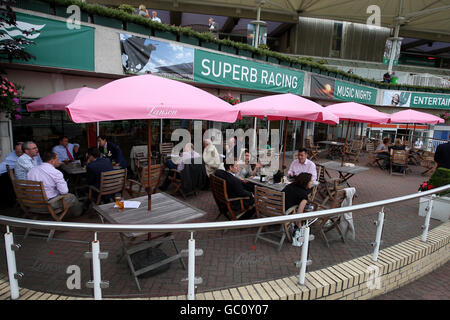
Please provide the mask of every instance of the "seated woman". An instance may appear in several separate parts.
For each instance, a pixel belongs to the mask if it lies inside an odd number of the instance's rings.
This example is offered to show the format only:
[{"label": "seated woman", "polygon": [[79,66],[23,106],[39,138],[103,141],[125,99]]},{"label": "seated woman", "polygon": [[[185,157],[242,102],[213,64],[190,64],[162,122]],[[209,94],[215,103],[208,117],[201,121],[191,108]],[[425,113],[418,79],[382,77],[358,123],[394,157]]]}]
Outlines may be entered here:
[{"label": "seated woman", "polygon": [[245,152],[244,163],[239,165],[239,171],[237,175],[237,176],[241,178],[252,177],[259,174],[260,170],[262,166],[259,162],[255,164],[250,164],[251,160],[251,155],[250,153],[247,149]]},{"label": "seated woman", "polygon": [[405,150],[406,146],[402,143],[401,139],[397,138],[398,139],[395,139],[394,145],[389,147],[390,156],[391,155],[393,154],[392,150]]},{"label": "seated woman", "polygon": [[[294,181],[283,189],[282,192],[285,192],[285,206],[286,210],[294,206],[298,206],[296,213],[303,213],[308,200],[308,191],[312,188],[313,184],[312,175],[309,173],[304,172],[294,177]],[[298,226],[300,226],[300,222],[298,221],[294,223]]]}]

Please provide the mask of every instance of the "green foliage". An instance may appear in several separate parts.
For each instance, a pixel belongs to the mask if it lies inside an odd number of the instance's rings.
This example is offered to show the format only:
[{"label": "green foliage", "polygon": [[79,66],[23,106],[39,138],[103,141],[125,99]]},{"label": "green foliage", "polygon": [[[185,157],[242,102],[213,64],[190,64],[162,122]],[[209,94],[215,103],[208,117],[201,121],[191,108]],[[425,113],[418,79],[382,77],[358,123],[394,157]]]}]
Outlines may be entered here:
[{"label": "green foliage", "polygon": [[268,45],[266,44],[259,44],[258,47],[258,49],[270,51],[270,49]]},{"label": "green foliage", "polygon": [[128,14],[133,14],[134,12],[135,11],[133,6],[126,4],[122,4],[120,5],[119,5],[118,9]]},{"label": "green foliage", "polygon": [[[448,169],[440,167],[439,169],[438,167],[430,178],[428,182],[430,184],[435,188],[450,184],[450,169]],[[450,194],[450,189],[439,194],[438,195],[440,196]]]}]

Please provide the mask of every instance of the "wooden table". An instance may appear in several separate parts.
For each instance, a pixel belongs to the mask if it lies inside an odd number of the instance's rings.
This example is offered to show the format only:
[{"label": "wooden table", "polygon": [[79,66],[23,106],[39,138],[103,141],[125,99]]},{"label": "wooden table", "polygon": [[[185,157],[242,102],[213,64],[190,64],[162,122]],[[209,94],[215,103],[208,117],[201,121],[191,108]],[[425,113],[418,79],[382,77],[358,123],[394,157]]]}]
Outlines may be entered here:
[{"label": "wooden table", "polygon": [[261,183],[260,178],[245,178],[245,180],[249,182],[257,185],[263,187],[269,188],[281,192],[284,188],[284,187],[288,185],[288,183],[273,183],[272,181],[266,182],[262,182]]},{"label": "wooden table", "polygon": [[82,185],[81,186],[81,182],[84,174],[86,174],[86,168],[81,166],[81,164],[76,162],[71,162],[66,165],[65,163],[62,163],[60,167],[62,171],[66,174],[66,178],[68,175],[68,185],[70,192],[78,196],[77,191],[79,189],[86,187]]},{"label": "wooden table", "polygon": [[322,144],[324,144],[329,146],[328,149],[325,154],[326,157],[330,156],[331,157],[335,156],[338,157],[342,155],[343,149],[343,148],[345,144],[341,142],[329,141],[320,141],[317,143]]},{"label": "wooden table", "polygon": [[327,169],[338,171],[340,177],[343,181],[340,183],[346,183],[348,187],[351,187],[348,182],[349,179],[356,174],[369,170],[369,168],[368,167],[358,166],[341,166],[340,162],[332,161],[328,161],[330,162],[321,163],[317,163],[323,166],[326,174],[331,178],[330,174],[328,173]]},{"label": "wooden table", "polygon": [[[204,216],[207,213],[165,193],[157,193],[152,195],[152,210],[148,213],[148,206],[147,195],[127,200],[132,201],[138,201],[142,203],[138,209],[122,209],[114,208],[115,203],[110,203],[93,207],[100,215],[102,222],[106,221],[113,224],[169,224],[184,223]],[[142,274],[178,259],[179,259],[184,269],[185,267],[182,257],[175,244],[173,236],[170,232],[152,240],[146,241],[138,245],[131,245],[132,239],[147,234],[140,232],[132,232],[128,233],[120,233],[123,255],[119,258],[119,262],[125,255],[139,291],[141,290],[139,282],[137,277]],[[177,254],[138,270],[135,269],[130,256],[131,254],[153,247],[157,246],[166,241],[171,241],[177,253]]]}]

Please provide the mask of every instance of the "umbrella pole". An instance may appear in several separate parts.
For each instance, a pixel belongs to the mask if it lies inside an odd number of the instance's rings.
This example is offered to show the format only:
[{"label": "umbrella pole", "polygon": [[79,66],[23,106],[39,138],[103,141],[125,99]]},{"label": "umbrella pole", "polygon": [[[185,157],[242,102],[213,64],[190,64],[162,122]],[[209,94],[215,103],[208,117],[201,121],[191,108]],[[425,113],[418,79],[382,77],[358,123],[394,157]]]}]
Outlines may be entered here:
[{"label": "umbrella pole", "polygon": [[152,191],[151,172],[151,123],[150,119],[147,120],[148,132],[148,153],[147,157],[148,163],[148,186],[147,190],[148,200],[148,211],[151,211],[151,195]]},{"label": "umbrella pole", "polygon": [[[408,127],[408,122],[406,125],[406,134],[405,135],[408,139],[409,141]],[[407,140],[404,141],[404,142],[405,143]]]},{"label": "umbrella pole", "polygon": [[288,119],[287,116],[284,125],[284,135],[283,152],[283,156],[282,169],[284,173],[285,165],[285,156],[286,150],[287,132],[288,123]]},{"label": "umbrella pole", "polygon": [[415,146],[414,145],[415,140],[414,142],[414,140],[416,127],[416,123],[414,123],[414,127],[413,131],[412,142],[411,147]]},{"label": "umbrella pole", "polygon": [[351,123],[349,120],[347,127],[345,140],[343,149],[342,153],[341,164],[341,168],[343,165],[344,160],[346,145],[347,145],[347,141],[348,137],[349,129]]},{"label": "umbrella pole", "polygon": [[300,132],[300,148],[303,148],[304,146],[304,133],[305,121],[302,121]]}]

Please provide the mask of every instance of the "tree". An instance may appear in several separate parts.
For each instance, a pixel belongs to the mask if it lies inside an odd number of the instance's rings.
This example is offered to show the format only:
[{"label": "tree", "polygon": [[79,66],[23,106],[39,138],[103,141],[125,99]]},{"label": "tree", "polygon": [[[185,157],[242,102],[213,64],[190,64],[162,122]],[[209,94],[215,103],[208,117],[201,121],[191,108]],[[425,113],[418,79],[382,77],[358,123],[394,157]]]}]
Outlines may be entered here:
[{"label": "tree", "polygon": [[[27,39],[18,37],[14,38],[10,36],[6,33],[0,33],[0,60],[7,60],[11,63],[13,59],[27,61],[31,59],[35,59],[35,57],[25,51],[24,47],[35,43]],[[16,15],[11,7],[16,0],[0,0],[0,29],[5,30],[10,29],[13,27],[17,27]],[[31,34],[36,30],[33,29],[29,30],[21,30],[22,34],[26,36]]]}]

